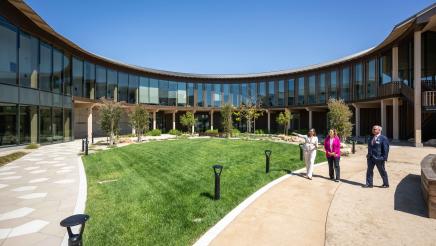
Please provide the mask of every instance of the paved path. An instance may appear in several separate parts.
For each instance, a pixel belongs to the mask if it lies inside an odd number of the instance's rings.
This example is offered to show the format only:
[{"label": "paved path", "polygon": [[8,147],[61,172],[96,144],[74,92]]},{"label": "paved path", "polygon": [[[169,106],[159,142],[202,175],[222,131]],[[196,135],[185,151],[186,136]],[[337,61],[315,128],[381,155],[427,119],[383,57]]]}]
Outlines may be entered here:
[{"label": "paved path", "polygon": [[[424,206],[419,188],[419,179],[416,175],[420,173],[419,164],[421,159],[429,153],[436,153],[436,148],[428,148],[398,147],[392,147],[387,169],[390,176],[391,187],[387,189],[376,188],[370,189],[360,188],[365,179],[366,165],[365,148],[359,147],[358,154],[341,159],[341,171],[343,182],[337,183],[328,180],[328,165],[322,165],[315,168],[315,175],[312,181],[308,180],[297,175],[286,179],[273,187],[257,199],[240,214],[212,241],[210,245],[436,245],[436,220],[424,218]],[[375,185],[381,185],[381,179],[375,169]]]},{"label": "paved path", "polygon": [[[53,245],[60,246],[66,232],[65,228],[60,227],[59,222],[64,218],[74,213],[78,196],[80,179],[79,174],[80,164],[78,154],[81,148],[80,141],[44,146],[20,159],[10,163],[0,168],[0,246],[15,245],[42,245],[46,246]],[[84,208],[78,206],[79,210]]]}]

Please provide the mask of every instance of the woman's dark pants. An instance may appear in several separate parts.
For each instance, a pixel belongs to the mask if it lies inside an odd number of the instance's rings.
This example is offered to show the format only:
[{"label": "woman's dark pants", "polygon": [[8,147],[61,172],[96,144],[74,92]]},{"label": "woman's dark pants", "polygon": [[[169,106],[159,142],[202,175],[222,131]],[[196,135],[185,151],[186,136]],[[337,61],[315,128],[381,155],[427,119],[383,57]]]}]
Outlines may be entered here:
[{"label": "woman's dark pants", "polygon": [[[330,179],[334,179],[339,180],[340,178],[340,168],[339,164],[340,158],[332,157],[328,157],[327,160],[328,160],[329,172]],[[336,177],[334,177],[334,174],[336,174]]]}]

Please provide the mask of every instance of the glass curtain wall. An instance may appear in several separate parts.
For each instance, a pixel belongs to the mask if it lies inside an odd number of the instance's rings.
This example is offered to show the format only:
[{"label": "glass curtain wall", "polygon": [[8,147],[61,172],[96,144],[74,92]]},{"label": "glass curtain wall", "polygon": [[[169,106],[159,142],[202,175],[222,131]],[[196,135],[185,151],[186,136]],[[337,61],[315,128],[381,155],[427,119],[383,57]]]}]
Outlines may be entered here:
[{"label": "glass curtain wall", "polygon": [[311,75],[310,77],[309,75],[308,86],[308,104],[315,104],[316,102],[316,77],[315,75]]},{"label": "glass curtain wall", "polygon": [[63,118],[63,109],[61,108],[54,108],[52,109],[53,115],[53,122],[52,126],[53,132],[53,141],[57,142],[62,141],[63,141],[64,137],[63,129],[64,125]]},{"label": "glass curtain wall", "polygon": [[305,79],[304,77],[300,77],[299,79],[298,77],[298,105],[302,105],[305,104]]},{"label": "glass curtain wall", "polygon": [[247,91],[248,93],[247,89],[248,91],[247,85],[246,83],[242,83],[241,86],[241,103],[245,105],[247,105],[248,100]]},{"label": "glass curtain wall", "polygon": [[337,71],[331,71],[330,74],[330,79],[329,94],[329,98],[333,98],[336,99],[337,97]]},{"label": "glass curtain wall", "polygon": [[149,82],[148,78],[144,77],[140,77],[139,82],[139,103],[142,103],[147,104],[150,102],[149,97]]},{"label": "glass curtain wall", "polygon": [[248,96],[249,94],[249,100],[251,104],[255,104],[259,103],[257,101],[257,83],[254,82],[249,84],[249,91]]},{"label": "glass curtain wall", "polygon": [[65,95],[71,95],[72,84],[71,83],[71,57],[68,55],[64,54],[63,57],[63,83],[64,87],[63,92]]},{"label": "glass curtain wall", "polygon": [[[24,87],[28,87],[38,89],[38,60],[39,44],[39,40],[30,35],[20,31],[19,59],[20,60],[19,65],[19,81],[20,85]],[[0,36],[0,41],[2,38]],[[0,50],[2,49],[0,46]]]},{"label": "glass curtain wall", "polygon": [[169,81],[168,86],[168,105],[171,106],[176,106],[177,100],[177,82],[171,81]]},{"label": "glass curtain wall", "polygon": [[221,100],[222,102],[221,95],[221,84],[214,84],[214,107],[221,107]]},{"label": "glass curtain wall", "polygon": [[21,105],[20,108],[20,144],[38,143],[38,110],[37,106],[31,106]]},{"label": "glass curtain wall", "polygon": [[63,56],[62,52],[54,48],[53,49],[53,92],[58,94],[62,93],[62,87],[63,89],[62,80],[63,60]]},{"label": "glass curtain wall", "polygon": [[182,82],[178,82],[177,85],[177,106],[186,106],[187,102],[187,96],[186,83]]},{"label": "glass curtain wall", "polygon": [[72,111],[73,110],[64,108],[64,139],[65,141],[69,141],[72,140]]},{"label": "glass curtain wall", "polygon": [[199,83],[197,83],[197,106],[200,107],[204,107],[203,100],[203,94],[204,96],[203,88],[203,84]]},{"label": "glass curtain wall", "polygon": [[159,104],[159,81],[155,79],[151,78],[149,80],[149,99],[151,104]]},{"label": "glass curtain wall", "polygon": [[188,101],[187,104],[192,107],[196,106],[195,105],[194,100],[194,83],[188,83],[187,86],[187,97]]},{"label": "glass curtain wall", "polygon": [[43,143],[48,143],[52,142],[53,138],[52,123],[52,112],[51,108],[47,107],[40,107],[40,113],[39,128],[40,142]]},{"label": "glass curtain wall", "polygon": [[72,65],[73,85],[73,95],[75,96],[82,97],[83,95],[83,61],[77,59],[73,57],[72,61]]},{"label": "glass curtain wall", "polygon": [[278,80],[278,99],[277,106],[283,107],[284,105],[285,107],[285,89],[284,80],[280,80],[279,82]]},{"label": "glass curtain wall", "polygon": [[212,107],[212,85],[210,84],[206,84],[205,88],[206,90],[206,98],[205,96],[206,100],[205,105],[207,107]]},{"label": "glass curtain wall", "polygon": [[422,36],[422,73],[421,78],[424,80],[430,81],[434,84],[436,80],[436,32],[430,31],[426,31]]},{"label": "glass curtain wall", "polygon": [[229,103],[230,99],[230,85],[228,84],[224,84],[223,87],[223,98],[224,102],[222,103],[226,104]]},{"label": "glass curtain wall", "polygon": [[413,69],[413,64],[414,54],[413,47],[413,43],[410,39],[405,41],[398,46],[398,73],[400,81],[401,81],[405,84],[411,87],[413,87],[413,76],[414,78]]},{"label": "glass curtain wall", "polygon": [[135,104],[138,102],[138,94],[139,80],[138,76],[134,75],[129,75],[128,95],[128,103]]},{"label": "glass curtain wall", "polygon": [[95,86],[95,65],[91,63],[87,62],[85,62],[84,65],[84,76],[85,81],[84,92],[84,96],[91,99],[94,99],[95,94],[94,90]]},{"label": "glass curtain wall", "polygon": [[17,108],[15,105],[7,104],[0,103],[0,146],[12,145],[17,144],[18,141],[17,136]]},{"label": "glass curtain wall", "polygon": [[107,72],[107,98],[110,99],[117,101],[118,91],[117,93],[118,76],[116,71],[114,70],[108,69]]},{"label": "glass curtain wall", "polygon": [[240,99],[239,84],[231,84],[232,101],[232,105],[236,107],[239,107],[240,103]]},{"label": "glass curtain wall", "polygon": [[122,102],[128,102],[128,74],[120,72],[118,74],[118,101]]},{"label": "glass curtain wall", "polygon": [[275,97],[275,83],[274,81],[270,81],[269,83],[268,81],[268,106],[271,107],[276,106]]},{"label": "glass curtain wall", "polygon": [[372,59],[367,62],[367,76],[366,74],[367,82],[367,98],[376,97],[377,93],[376,73],[376,60],[374,59]]}]

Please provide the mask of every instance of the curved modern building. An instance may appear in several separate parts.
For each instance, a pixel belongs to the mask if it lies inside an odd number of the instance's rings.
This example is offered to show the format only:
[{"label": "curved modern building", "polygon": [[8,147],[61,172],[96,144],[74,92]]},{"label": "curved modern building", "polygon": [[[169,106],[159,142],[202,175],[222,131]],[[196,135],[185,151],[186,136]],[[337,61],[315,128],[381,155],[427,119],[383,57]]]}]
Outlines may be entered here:
[{"label": "curved modern building", "polygon": [[[396,25],[388,36],[377,46],[353,55],[325,63],[296,69],[250,74],[197,74],[165,71],[126,64],[96,55],[84,50],[56,32],[24,2],[19,0],[0,1],[0,147],[34,142],[49,143],[96,135],[105,135],[100,131],[98,109],[99,99],[103,97],[117,101],[124,101],[127,109],[137,104],[144,104],[153,116],[151,127],[165,131],[175,128],[180,129],[179,116],[187,111],[194,111],[198,120],[197,131],[220,128],[220,107],[227,102],[237,106],[252,100],[260,101],[265,113],[256,122],[256,127],[270,133],[279,130],[275,120],[277,113],[290,110],[294,116],[291,127],[297,129],[314,127],[321,133],[327,130],[327,98],[343,98],[353,111],[354,136],[363,136],[368,134],[373,123],[382,125],[387,136],[394,140],[414,138],[418,147],[424,139],[436,138],[436,39],[436,3]],[[131,133],[126,113],[121,121],[121,133]],[[244,122],[236,126],[244,130]]]}]

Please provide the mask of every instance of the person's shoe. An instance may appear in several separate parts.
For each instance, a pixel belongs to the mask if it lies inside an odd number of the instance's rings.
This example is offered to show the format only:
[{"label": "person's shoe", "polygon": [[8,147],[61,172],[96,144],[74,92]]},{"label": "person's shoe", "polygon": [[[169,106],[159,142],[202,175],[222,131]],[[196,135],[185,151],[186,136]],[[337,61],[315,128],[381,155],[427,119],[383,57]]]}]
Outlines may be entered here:
[{"label": "person's shoe", "polygon": [[312,180],[312,177],[308,177],[309,180]]},{"label": "person's shoe", "polygon": [[361,187],[363,188],[373,188],[373,185],[370,185],[366,184]]},{"label": "person's shoe", "polygon": [[340,182],[340,180],[338,179],[333,180],[336,182]]},{"label": "person's shoe", "polygon": [[382,188],[389,188],[389,185],[382,185]]}]

